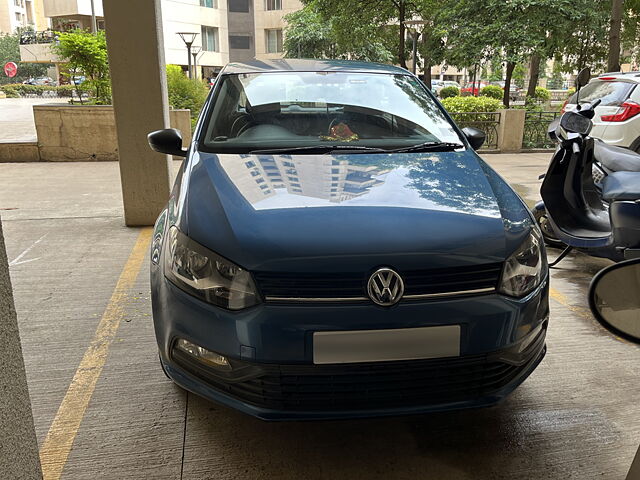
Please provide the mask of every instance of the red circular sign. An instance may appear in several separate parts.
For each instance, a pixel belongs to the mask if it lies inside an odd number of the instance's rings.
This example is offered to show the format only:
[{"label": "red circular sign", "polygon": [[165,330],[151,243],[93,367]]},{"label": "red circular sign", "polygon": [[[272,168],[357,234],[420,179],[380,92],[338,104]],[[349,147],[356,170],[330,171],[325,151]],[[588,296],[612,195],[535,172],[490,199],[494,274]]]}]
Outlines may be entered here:
[{"label": "red circular sign", "polygon": [[4,71],[6,75],[7,76],[11,78],[16,76],[17,75],[18,67],[16,63],[12,62],[7,62],[4,66]]}]

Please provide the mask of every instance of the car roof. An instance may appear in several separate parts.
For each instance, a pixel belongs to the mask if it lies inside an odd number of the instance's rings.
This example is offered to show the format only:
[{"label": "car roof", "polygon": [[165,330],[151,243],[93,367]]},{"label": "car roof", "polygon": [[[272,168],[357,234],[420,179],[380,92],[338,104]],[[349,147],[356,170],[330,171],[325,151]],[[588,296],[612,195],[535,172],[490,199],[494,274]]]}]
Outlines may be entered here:
[{"label": "car roof", "polygon": [[272,60],[255,60],[244,62],[233,62],[226,65],[220,73],[221,74],[256,73],[298,71],[299,72],[317,72],[342,71],[372,73],[403,74],[410,74],[407,70],[397,66],[377,63],[346,60],[324,60],[302,59],[274,59]]}]

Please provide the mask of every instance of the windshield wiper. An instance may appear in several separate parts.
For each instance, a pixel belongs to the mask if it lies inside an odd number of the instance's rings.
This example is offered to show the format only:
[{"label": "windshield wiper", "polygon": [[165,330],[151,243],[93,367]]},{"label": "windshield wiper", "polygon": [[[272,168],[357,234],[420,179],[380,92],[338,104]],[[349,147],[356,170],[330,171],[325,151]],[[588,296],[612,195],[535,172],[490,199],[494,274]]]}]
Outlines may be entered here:
[{"label": "windshield wiper", "polygon": [[368,152],[385,153],[389,151],[381,148],[353,145],[309,145],[310,146],[276,148],[272,149],[263,149],[253,150],[248,153],[253,154],[281,154],[314,151],[319,151],[325,153],[329,153],[340,150],[348,151],[352,153],[360,152]]},{"label": "windshield wiper", "polygon": [[456,143],[446,142],[425,142],[418,144],[414,145],[391,150],[387,150],[388,153],[401,153],[405,152],[428,151],[450,151],[455,150],[460,148],[464,148],[464,145]]}]

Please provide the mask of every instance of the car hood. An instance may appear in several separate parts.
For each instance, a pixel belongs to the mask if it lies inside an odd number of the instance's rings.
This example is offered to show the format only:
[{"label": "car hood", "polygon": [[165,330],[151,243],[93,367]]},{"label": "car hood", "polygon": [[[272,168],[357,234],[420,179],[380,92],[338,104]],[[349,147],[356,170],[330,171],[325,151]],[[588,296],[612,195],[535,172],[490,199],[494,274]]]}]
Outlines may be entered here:
[{"label": "car hood", "polygon": [[253,155],[194,153],[189,160],[189,173],[180,226],[194,240],[248,269],[256,271],[335,271],[337,267],[347,270],[370,269],[379,265],[391,265],[399,269],[436,268],[502,261],[530,227],[529,216],[515,193],[471,150],[454,152],[390,154],[291,155]]}]

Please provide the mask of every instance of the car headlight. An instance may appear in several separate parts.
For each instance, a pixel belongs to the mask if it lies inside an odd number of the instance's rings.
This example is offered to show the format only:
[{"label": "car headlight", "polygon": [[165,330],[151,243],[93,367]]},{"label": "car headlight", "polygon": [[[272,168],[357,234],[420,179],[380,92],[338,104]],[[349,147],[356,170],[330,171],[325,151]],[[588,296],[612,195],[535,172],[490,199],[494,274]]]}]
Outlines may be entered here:
[{"label": "car headlight", "polygon": [[164,267],[166,277],[179,288],[209,303],[231,310],[237,310],[249,307],[259,303],[259,298],[250,273],[222,257],[212,252],[183,234],[175,225],[169,231]]},{"label": "car headlight", "polygon": [[514,297],[523,297],[539,286],[544,276],[546,269],[546,261],[542,238],[537,228],[532,228],[530,234],[522,244],[506,261],[503,269],[499,291],[506,295]]}]

